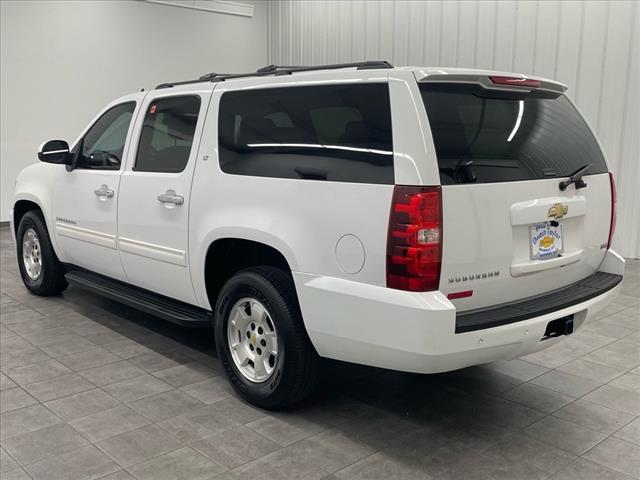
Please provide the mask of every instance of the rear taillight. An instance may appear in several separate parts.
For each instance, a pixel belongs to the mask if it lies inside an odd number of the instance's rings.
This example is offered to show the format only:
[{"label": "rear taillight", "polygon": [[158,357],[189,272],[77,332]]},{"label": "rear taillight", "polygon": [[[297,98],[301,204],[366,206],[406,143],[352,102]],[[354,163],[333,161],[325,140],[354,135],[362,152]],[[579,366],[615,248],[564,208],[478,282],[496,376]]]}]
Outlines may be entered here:
[{"label": "rear taillight", "polygon": [[432,187],[395,186],[393,194],[389,225],[387,248],[387,286],[391,288],[412,291],[429,291],[438,289],[440,277],[442,237],[442,211],[441,190],[440,186]]},{"label": "rear taillight", "polygon": [[491,76],[489,77],[493,84],[502,85],[507,85],[519,87],[536,88],[540,87],[541,83],[537,80],[524,78],[520,77],[498,76]]},{"label": "rear taillight", "polygon": [[616,226],[617,218],[617,194],[615,180],[612,174],[613,173],[609,173],[611,193],[611,213],[610,228],[607,246],[607,250],[611,248],[612,241]]}]

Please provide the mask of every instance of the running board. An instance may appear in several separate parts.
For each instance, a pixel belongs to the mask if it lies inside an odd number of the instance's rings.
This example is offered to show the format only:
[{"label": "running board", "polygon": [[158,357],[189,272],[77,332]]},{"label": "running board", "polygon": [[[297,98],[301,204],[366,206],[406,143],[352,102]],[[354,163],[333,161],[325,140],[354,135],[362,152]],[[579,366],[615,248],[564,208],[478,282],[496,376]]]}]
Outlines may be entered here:
[{"label": "running board", "polygon": [[68,265],[65,277],[69,283],[140,310],[180,325],[195,327],[211,327],[212,313],[208,310],[166,297],[150,291],[82,269]]}]

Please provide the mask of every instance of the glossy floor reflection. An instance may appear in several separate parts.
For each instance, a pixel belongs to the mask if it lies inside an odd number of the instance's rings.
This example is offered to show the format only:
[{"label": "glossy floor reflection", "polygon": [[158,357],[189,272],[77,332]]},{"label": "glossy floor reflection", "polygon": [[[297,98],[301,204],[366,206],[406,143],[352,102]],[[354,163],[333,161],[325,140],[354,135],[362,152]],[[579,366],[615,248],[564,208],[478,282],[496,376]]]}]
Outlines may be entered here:
[{"label": "glossy floor reflection", "polygon": [[210,331],[181,328],[72,287],[61,297],[44,299],[29,295],[20,282],[8,228],[1,228],[0,433],[2,479],[240,479],[541,479],[640,479],[640,261],[629,262],[622,295],[596,321],[557,346],[524,358],[432,376],[411,375],[326,361],[319,391],[301,406],[289,412],[275,413],[255,409],[238,400],[224,379],[216,357]]}]

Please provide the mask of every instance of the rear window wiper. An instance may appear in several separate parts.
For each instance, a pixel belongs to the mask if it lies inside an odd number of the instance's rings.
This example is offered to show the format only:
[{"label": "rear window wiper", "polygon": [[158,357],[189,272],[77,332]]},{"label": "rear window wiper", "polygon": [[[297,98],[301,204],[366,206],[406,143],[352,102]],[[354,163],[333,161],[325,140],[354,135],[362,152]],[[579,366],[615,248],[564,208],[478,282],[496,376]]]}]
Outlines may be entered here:
[{"label": "rear window wiper", "polygon": [[590,163],[581,167],[570,175],[568,179],[563,181],[559,183],[559,187],[561,191],[565,191],[568,187],[570,185],[575,183],[576,189],[580,189],[586,187],[587,185],[582,179],[582,177],[586,172],[594,163]]}]

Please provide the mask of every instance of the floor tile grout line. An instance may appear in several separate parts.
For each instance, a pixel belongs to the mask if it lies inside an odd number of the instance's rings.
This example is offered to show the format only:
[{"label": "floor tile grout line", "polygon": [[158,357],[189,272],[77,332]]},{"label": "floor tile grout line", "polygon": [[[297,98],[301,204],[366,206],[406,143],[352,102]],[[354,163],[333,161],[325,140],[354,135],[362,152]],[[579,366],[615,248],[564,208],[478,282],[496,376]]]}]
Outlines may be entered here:
[{"label": "floor tile grout line", "polygon": [[[587,460],[607,468],[614,470],[619,473],[626,475],[628,474],[609,465],[604,464],[595,459],[590,458],[586,458],[586,455],[608,439],[613,438],[619,441],[632,444],[632,442],[628,442],[624,440],[616,438],[610,435],[598,443],[582,454],[579,458],[583,458]],[[640,475],[636,478],[640,479]]]},{"label": "floor tile grout line", "polygon": [[[616,342],[610,342],[610,343],[594,349],[584,354],[570,360],[551,369],[549,371],[557,370],[557,369],[577,360],[582,359],[588,355],[609,345]],[[608,364],[594,360],[589,360],[589,361],[605,366],[615,368],[628,368],[626,367],[618,367],[614,365]],[[627,373],[637,367],[631,367],[626,370],[622,375]],[[534,364],[542,367],[549,368],[543,365],[539,364]],[[584,376],[580,378],[585,378]]]},{"label": "floor tile grout line", "polygon": [[[302,442],[322,434],[333,431],[340,432],[332,427],[328,427],[320,431],[298,440],[290,444],[283,446],[272,440],[253,428],[248,426],[248,424],[240,424],[240,426],[244,427],[266,440],[279,446],[278,449],[234,467],[227,471],[232,471],[249,464],[255,462],[276,452],[286,448],[289,448]],[[232,428],[216,433],[215,433],[197,441],[199,442],[211,438],[232,429]],[[194,447],[191,447],[206,457],[206,456]],[[331,475],[331,472],[327,472],[327,475]],[[377,453],[382,450],[379,450],[374,453]],[[233,428],[239,428],[238,426]]]},{"label": "floor tile grout line", "polygon": [[70,422],[78,420],[85,418],[94,414],[101,413],[105,411],[113,409],[126,404],[102,389],[95,385],[93,389],[91,389],[75,393],[67,396],[58,398],[45,402],[41,402],[43,406],[47,407],[46,403],[47,403],[59,400],[67,399],[71,397],[89,392],[95,390],[100,390],[114,400],[120,403],[122,405],[115,406],[79,417],[75,417],[69,420],[65,420],[60,417],[65,423],[70,424]]},{"label": "floor tile grout line", "polygon": [[[25,471],[25,466],[16,458],[3,446],[2,449],[4,450],[5,454],[9,455],[10,458],[24,471]],[[32,478],[31,476],[28,477]],[[27,474],[29,473],[27,472],[26,472]]]},{"label": "floor tile grout line", "polygon": [[[58,417],[62,422],[51,425],[35,430],[21,434],[9,437],[7,438],[15,438],[24,435],[32,434],[48,428],[57,427],[62,425],[67,426],[73,430],[85,440],[90,444],[94,444],[90,440],[78,432],[70,425],[65,421]],[[28,466],[49,459],[55,458],[55,456],[51,457],[46,457],[26,464],[18,461],[18,462],[26,472]],[[65,452],[56,456],[63,455],[80,449],[81,448],[85,448],[87,446]],[[57,416],[55,413],[50,411],[53,415]],[[4,447],[5,452],[10,453]],[[6,442],[6,438],[1,441]],[[41,404],[42,406],[46,408],[46,406]]]},{"label": "floor tile grout line", "polygon": [[184,442],[172,435],[168,432],[165,431],[170,438],[181,444],[181,446],[172,450],[156,455],[149,457],[141,462],[132,465],[126,466],[121,464],[111,455],[98,444],[107,440],[113,439],[119,436],[129,434],[136,431],[141,430],[152,425],[160,427],[154,423],[152,423],[113,436],[103,439],[102,439],[97,442],[88,441],[92,444],[121,468],[128,471],[127,469],[133,465],[137,465],[144,462],[178,450],[187,446]]},{"label": "floor tile grout line", "polygon": [[[564,406],[557,409],[550,413],[546,413],[536,409],[531,409],[531,411],[541,415],[541,417],[526,425],[520,426],[516,426],[512,423],[507,422],[504,428],[508,431],[507,435],[511,436],[519,434],[524,434],[523,431],[531,425],[537,421],[541,421],[543,419],[551,417],[556,417],[558,411],[563,408],[568,407],[573,404],[577,400],[572,400],[571,402]],[[520,404],[516,402],[502,398],[502,394],[503,395],[510,390],[516,387],[517,385],[513,385],[501,391],[492,389],[494,388],[480,390],[479,393],[483,397],[479,401],[484,405],[489,405],[490,407],[492,401],[498,400],[503,401],[509,404],[517,405],[519,406]],[[349,423],[343,419],[336,424],[337,426],[321,421],[317,421],[318,424],[322,425],[327,428],[321,432],[317,432],[305,437],[298,440],[290,445],[286,447],[280,447],[271,453],[281,452],[282,450],[311,439],[316,436],[321,435],[325,432],[330,431],[340,431],[340,426]],[[615,432],[609,433],[600,432],[605,438],[601,442],[597,443],[584,453],[580,456],[571,455],[575,457],[568,465],[569,465],[573,462],[577,461],[577,458],[582,458],[590,451],[601,443],[613,437],[617,440],[623,441],[624,442],[633,444],[634,443],[623,439],[615,437],[615,436],[620,430],[624,428],[632,422],[636,421],[640,416],[629,415],[629,420],[623,425],[618,426],[618,428]],[[518,385],[523,385],[524,384],[529,383],[534,386],[536,384],[531,383],[540,376],[558,369],[562,367],[559,366],[550,370],[548,367],[543,367],[546,371],[535,376],[530,379],[526,380],[522,380],[518,378],[509,376],[510,375],[499,372],[502,375],[516,379],[519,382]],[[629,333],[623,337],[619,338],[615,338],[613,342],[600,346],[581,356],[576,358],[582,358],[583,356],[598,350],[602,348],[605,348],[612,343],[618,342],[618,341],[622,340],[626,342],[630,341],[635,344],[626,337],[634,333]],[[630,369],[628,368],[623,368],[624,372],[617,376],[610,379],[603,383],[596,382],[600,384],[599,389],[602,386],[607,385],[611,383],[620,376],[628,374],[630,370],[636,367],[634,367]],[[368,400],[364,400],[367,404],[377,407],[383,407],[385,402],[377,403],[372,403]],[[93,446],[103,453],[107,458],[111,458],[103,451],[97,447],[96,442],[89,440],[89,444]],[[384,452],[387,448],[376,448],[376,451],[372,454],[365,457],[365,459],[370,457],[377,453]],[[180,442],[184,444],[184,446],[179,448],[188,447],[195,451],[197,451],[192,445],[187,442]],[[173,388],[167,391],[170,392],[176,390],[182,391],[181,389],[189,385],[178,387],[170,386]],[[238,466],[234,467],[234,469],[226,469],[226,471],[232,471],[236,469],[240,469],[248,463],[252,462],[246,462],[245,464]],[[159,425],[160,421],[154,422],[152,418],[150,421],[152,426],[154,425],[160,428],[163,428]],[[493,441],[490,445],[483,447],[487,449],[493,448],[497,443]],[[157,458],[157,456],[152,456],[142,462],[135,464],[136,465],[149,461],[154,458]],[[632,305],[625,308],[624,311],[629,311],[636,308],[634,305]],[[457,417],[453,414],[449,414],[444,417],[451,419],[455,419]],[[261,434],[250,427],[246,427],[251,429],[251,431],[260,436],[266,438]],[[89,381],[89,383],[93,384],[95,388],[104,391],[104,389],[100,386],[98,386]],[[534,441],[542,443],[546,445],[550,445],[545,443],[544,443],[537,439],[533,437],[527,437],[532,438]],[[205,455],[204,456],[210,461],[215,464],[218,464],[214,460],[210,458]],[[145,397],[143,398],[151,398],[154,396],[160,395],[165,392],[160,393]],[[251,461],[257,461],[271,454],[266,454],[259,458]],[[458,395],[460,392],[454,389],[452,392],[453,395]],[[364,460],[364,459],[361,459],[351,463],[349,466]],[[123,469],[123,471],[128,471],[133,467],[131,466]],[[146,372],[150,375],[155,377],[154,372]],[[42,405],[47,408],[44,402],[38,402],[38,404]],[[526,362],[532,365],[538,366],[540,365],[530,362]],[[131,408],[128,403],[121,402],[129,408]],[[600,464],[598,465],[603,465],[603,468],[612,468],[605,465],[594,462]],[[579,399],[583,397],[589,393],[585,393],[580,397],[575,399]],[[576,424],[580,427],[589,429],[591,427],[583,427],[582,425]],[[151,349],[158,353],[155,346]],[[168,418],[175,418],[181,415],[176,415]],[[570,420],[562,420],[571,423],[575,423]],[[154,333],[151,329],[149,333],[157,334],[157,332]],[[347,397],[355,398],[353,397],[347,393]],[[63,421],[63,424],[69,424],[69,422]],[[160,456],[169,453],[170,452],[159,454]],[[73,369],[71,369],[74,373],[79,373]],[[59,357],[55,357],[54,359],[56,362]],[[595,362],[604,365],[608,365],[604,363]],[[496,384],[492,384],[492,386],[496,385],[500,385],[500,383]],[[224,474],[224,472],[220,472],[220,476]],[[446,476],[446,474],[442,474],[438,476]],[[370,374],[372,377],[377,375]],[[556,391],[551,388],[550,391]],[[577,375],[576,377],[584,378]],[[68,396],[76,395],[77,394],[72,394]],[[207,379],[203,379],[203,381],[207,381]],[[23,387],[19,383],[18,386]],[[210,406],[213,404],[208,404],[206,405]],[[19,466],[20,466],[20,463],[16,462]],[[540,387],[543,388],[549,388],[547,387]],[[525,362],[527,360],[521,360]],[[364,379],[362,382],[366,382]],[[198,381],[193,383],[199,383]],[[399,411],[394,409],[393,411]],[[142,426],[137,428],[143,428]],[[133,429],[129,431],[137,430]],[[65,397],[59,397],[62,398],[67,398]],[[524,407],[527,408],[532,408],[530,407]],[[347,468],[346,466],[342,469]],[[219,401],[224,401],[223,399]],[[186,394],[190,396],[192,395]],[[196,397],[192,397],[197,399]],[[209,435],[211,436],[215,434]],[[119,399],[116,400],[120,401]],[[561,468],[567,467],[566,466]],[[615,314],[610,315],[616,315]]]},{"label": "floor tile grout line", "polygon": [[[580,455],[574,453],[569,451],[550,443],[548,443],[541,439],[534,437],[527,433],[526,428],[522,430],[522,434],[532,439],[551,447],[556,448],[564,452],[575,456],[579,458],[583,456],[586,452]],[[568,420],[560,419],[552,414],[548,414],[543,417],[537,420],[534,424],[547,419],[550,417],[553,417],[560,420],[565,422],[570,423],[581,428],[592,431],[598,433],[603,433]],[[609,437],[607,436],[595,444],[594,447],[601,443]],[[592,446],[589,450],[593,448]]]},{"label": "floor tile grout line", "polygon": [[[630,423],[632,423],[638,417],[633,415],[628,414],[632,419],[628,421],[619,428],[613,432],[608,434],[599,430],[577,423],[572,420],[567,419],[556,416],[555,414],[561,410],[571,405],[582,398],[576,398],[575,400],[559,408],[548,414],[563,421],[571,423],[581,428],[584,428],[596,432],[600,433],[607,436],[605,439],[612,436]],[[626,413],[624,412],[620,412],[609,408],[609,407],[585,400],[591,404],[605,408],[615,413]]]}]

